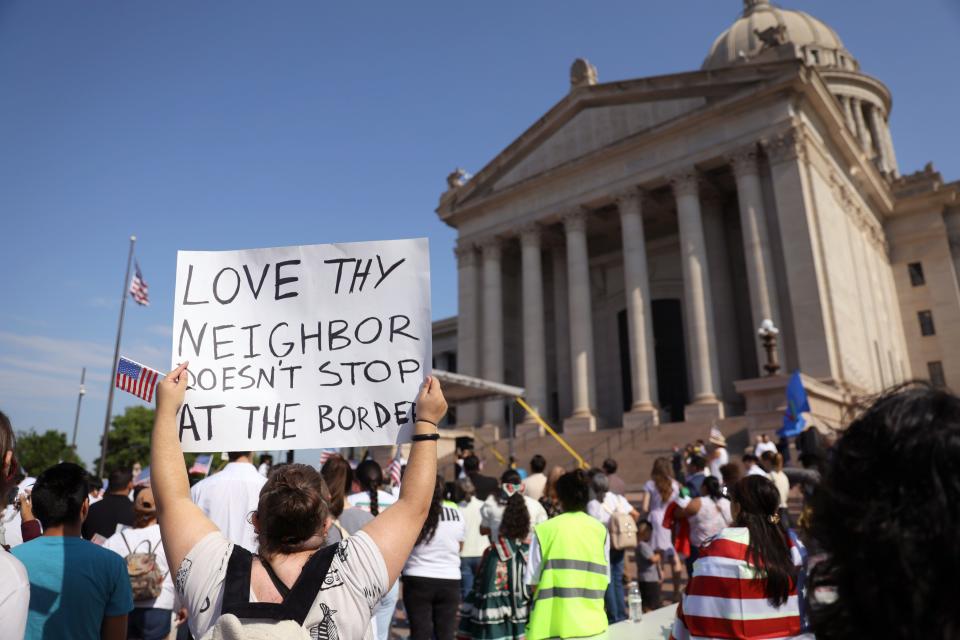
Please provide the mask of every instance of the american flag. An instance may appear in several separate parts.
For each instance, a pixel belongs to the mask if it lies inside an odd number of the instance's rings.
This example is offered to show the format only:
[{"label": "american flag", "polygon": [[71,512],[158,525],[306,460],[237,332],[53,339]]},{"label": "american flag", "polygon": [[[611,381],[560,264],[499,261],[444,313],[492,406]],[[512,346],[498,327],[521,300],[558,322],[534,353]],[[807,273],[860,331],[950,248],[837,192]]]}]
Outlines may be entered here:
[{"label": "american flag", "polygon": [[390,478],[392,485],[396,487],[400,486],[402,466],[401,448],[398,444],[397,446],[395,455],[387,469],[387,473]]},{"label": "american flag", "polygon": [[338,448],[325,448],[321,450],[319,465],[322,468],[330,457],[334,455],[339,455],[340,451]]},{"label": "american flag", "polygon": [[205,476],[209,473],[213,460],[213,455],[209,454],[205,454],[203,455],[198,455],[193,464],[188,471],[188,474],[199,474]]},{"label": "american flag", "polygon": [[143,279],[138,263],[135,262],[135,275],[130,285],[129,293],[136,303],[143,306],[149,306],[148,285]]},{"label": "american flag", "polygon": [[159,378],[161,374],[157,371],[144,366],[121,356],[116,373],[116,387],[128,392],[148,402],[152,402],[152,398]]}]

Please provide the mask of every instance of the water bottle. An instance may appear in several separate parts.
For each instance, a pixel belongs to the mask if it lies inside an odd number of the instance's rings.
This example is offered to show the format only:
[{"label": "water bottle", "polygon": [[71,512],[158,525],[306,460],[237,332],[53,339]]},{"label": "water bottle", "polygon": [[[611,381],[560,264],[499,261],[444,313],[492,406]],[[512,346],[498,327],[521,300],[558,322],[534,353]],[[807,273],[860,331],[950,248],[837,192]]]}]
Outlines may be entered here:
[{"label": "water bottle", "polygon": [[642,605],[642,600],[637,581],[631,581],[628,586],[628,600],[630,620],[635,623],[638,623],[642,621],[643,612]]}]

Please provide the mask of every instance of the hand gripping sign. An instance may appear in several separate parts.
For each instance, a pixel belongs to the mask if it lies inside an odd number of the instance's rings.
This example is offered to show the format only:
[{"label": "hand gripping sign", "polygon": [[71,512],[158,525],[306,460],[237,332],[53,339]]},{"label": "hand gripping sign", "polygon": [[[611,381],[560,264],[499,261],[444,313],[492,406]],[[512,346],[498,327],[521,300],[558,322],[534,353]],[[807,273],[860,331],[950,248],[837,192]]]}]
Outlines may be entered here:
[{"label": "hand gripping sign", "polygon": [[177,421],[183,450],[197,452],[266,450],[380,445],[406,441],[412,433],[414,401],[423,378],[430,373],[432,353],[428,243],[427,239],[314,245],[234,251],[178,251],[173,336],[173,365],[189,360],[189,389]]}]

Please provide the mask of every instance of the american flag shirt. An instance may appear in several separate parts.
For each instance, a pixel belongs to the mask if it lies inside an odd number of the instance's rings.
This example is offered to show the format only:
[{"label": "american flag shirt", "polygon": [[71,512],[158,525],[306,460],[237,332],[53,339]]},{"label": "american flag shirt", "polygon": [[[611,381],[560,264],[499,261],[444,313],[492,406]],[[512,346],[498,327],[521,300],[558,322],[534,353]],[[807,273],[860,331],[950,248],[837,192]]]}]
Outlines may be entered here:
[{"label": "american flag shirt", "polygon": [[[709,638],[768,639],[792,638],[801,632],[797,586],[793,583],[787,602],[779,607],[772,606],[764,594],[766,583],[762,578],[755,579],[757,568],[747,561],[749,530],[744,527],[728,527],[701,547],[699,556],[694,565],[694,570],[676,614],[671,640],[697,640]],[[791,557],[795,565],[801,565],[799,550],[789,541]]]}]

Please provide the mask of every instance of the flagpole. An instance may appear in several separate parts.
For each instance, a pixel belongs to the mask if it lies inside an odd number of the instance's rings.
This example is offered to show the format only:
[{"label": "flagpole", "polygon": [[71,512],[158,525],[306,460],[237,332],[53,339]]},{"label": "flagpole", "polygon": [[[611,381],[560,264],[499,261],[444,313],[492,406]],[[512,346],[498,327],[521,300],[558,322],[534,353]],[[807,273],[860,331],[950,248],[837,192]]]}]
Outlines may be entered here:
[{"label": "flagpole", "polygon": [[108,433],[111,420],[113,398],[115,386],[115,380],[118,362],[126,300],[130,283],[130,273],[136,236],[131,235],[126,271],[121,299],[121,304],[111,372],[109,378],[109,384],[107,404],[101,447],[101,453],[98,471],[98,477],[103,478],[108,442]]},{"label": "flagpole", "polygon": [[76,410],[72,441],[71,448],[76,449],[76,445],[80,412],[82,399],[85,394],[85,389],[84,385],[85,379],[85,366],[82,370],[80,385]]}]

